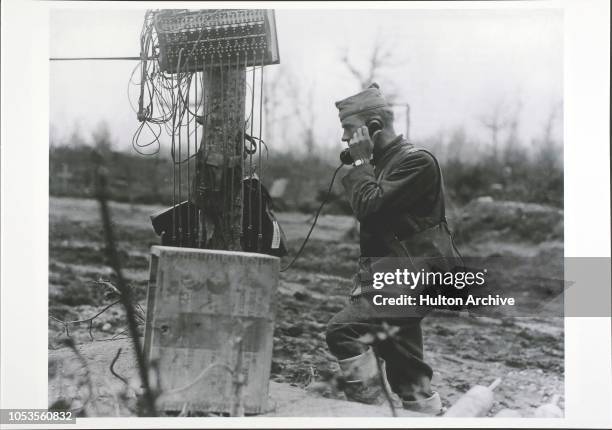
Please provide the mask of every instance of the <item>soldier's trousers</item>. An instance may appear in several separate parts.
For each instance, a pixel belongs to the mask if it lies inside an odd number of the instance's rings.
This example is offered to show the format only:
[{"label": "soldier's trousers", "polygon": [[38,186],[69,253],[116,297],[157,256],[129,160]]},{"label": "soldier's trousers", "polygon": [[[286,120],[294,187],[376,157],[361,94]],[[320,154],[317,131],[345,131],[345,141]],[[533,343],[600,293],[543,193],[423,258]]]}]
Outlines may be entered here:
[{"label": "soldier's trousers", "polygon": [[[362,295],[350,298],[350,303],[329,321],[326,334],[326,340],[331,353],[339,360],[345,359],[359,355],[366,351],[369,347],[373,347],[378,356],[386,362],[387,379],[393,391],[404,400],[415,400],[431,396],[430,382],[432,377],[432,369],[423,359],[423,341],[421,327],[422,317],[389,317],[381,318],[370,299]],[[393,334],[381,340],[377,333],[383,333],[387,331],[384,327],[385,323]]]}]

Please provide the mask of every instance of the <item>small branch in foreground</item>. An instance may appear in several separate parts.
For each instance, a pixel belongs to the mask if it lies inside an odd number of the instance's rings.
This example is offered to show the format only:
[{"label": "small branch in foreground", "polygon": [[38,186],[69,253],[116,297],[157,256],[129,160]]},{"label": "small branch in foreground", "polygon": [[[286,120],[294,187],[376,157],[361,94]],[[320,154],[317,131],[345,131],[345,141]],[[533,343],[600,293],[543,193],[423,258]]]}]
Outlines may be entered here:
[{"label": "small branch in foreground", "polygon": [[397,417],[397,414],[390,391],[387,385],[386,376],[386,372],[385,372],[380,359],[377,353],[375,352],[376,361],[379,375],[380,379],[380,383],[383,389],[383,392],[388,403],[393,417]]},{"label": "small branch in foreground", "polygon": [[65,330],[68,337],[71,337],[68,330],[68,325],[71,324],[89,323],[88,331],[91,339],[93,342],[94,338],[92,333],[93,323],[94,320],[113,306],[121,302],[117,299],[116,301],[106,306],[99,312],[92,317],[80,320],[66,321],[60,319],[49,314],[49,318],[63,325]]},{"label": "small branch in foreground", "polygon": [[125,385],[129,385],[127,379],[126,379],[115,372],[114,367],[122,351],[122,348],[119,348],[115,356],[110,365],[110,371],[113,375],[114,376],[122,381]]},{"label": "small branch in foreground", "polygon": [[106,246],[105,249],[108,262],[111,267],[114,271],[117,277],[117,288],[120,292],[120,299],[123,306],[125,308],[128,326],[134,349],[138,366],[139,374],[143,388],[143,414],[149,416],[156,416],[155,400],[155,396],[150,388],[148,366],[145,359],[143,350],[139,340],[136,316],[132,302],[131,295],[131,291],[124,279],[122,272],[120,261],[115,242],[111,219],[110,211],[108,206],[107,185],[107,177],[106,170],[102,164],[102,158],[98,153],[94,152],[96,167],[96,193],[100,208]]}]

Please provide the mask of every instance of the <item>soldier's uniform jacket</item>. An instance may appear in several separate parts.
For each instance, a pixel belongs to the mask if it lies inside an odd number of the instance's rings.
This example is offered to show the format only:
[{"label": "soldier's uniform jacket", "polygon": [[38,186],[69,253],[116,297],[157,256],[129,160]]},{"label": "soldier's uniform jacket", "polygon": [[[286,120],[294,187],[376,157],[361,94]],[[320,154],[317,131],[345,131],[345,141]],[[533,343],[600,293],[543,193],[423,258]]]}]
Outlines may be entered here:
[{"label": "soldier's uniform jacket", "polygon": [[[392,272],[397,268],[407,268],[411,271],[430,270],[448,271],[463,264],[455,246],[445,218],[445,196],[442,175],[437,161],[432,154],[409,143],[400,135],[381,150],[374,149],[372,163],[354,167],[342,180],[355,216],[360,222],[360,245],[361,255],[358,274],[355,279],[352,295],[361,295],[371,290],[373,272]],[[393,288],[384,288],[377,293],[394,294]]]}]

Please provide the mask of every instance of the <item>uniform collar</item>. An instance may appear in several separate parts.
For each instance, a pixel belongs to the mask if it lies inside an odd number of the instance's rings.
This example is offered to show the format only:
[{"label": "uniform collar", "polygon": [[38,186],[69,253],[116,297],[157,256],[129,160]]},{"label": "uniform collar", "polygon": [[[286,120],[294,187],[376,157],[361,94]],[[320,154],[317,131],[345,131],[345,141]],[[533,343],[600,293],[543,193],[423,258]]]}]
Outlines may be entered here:
[{"label": "uniform collar", "polygon": [[376,166],[380,166],[380,165],[385,163],[403,144],[407,143],[401,134],[400,134],[389,142],[382,148],[376,145],[374,145],[372,158],[371,163]]}]

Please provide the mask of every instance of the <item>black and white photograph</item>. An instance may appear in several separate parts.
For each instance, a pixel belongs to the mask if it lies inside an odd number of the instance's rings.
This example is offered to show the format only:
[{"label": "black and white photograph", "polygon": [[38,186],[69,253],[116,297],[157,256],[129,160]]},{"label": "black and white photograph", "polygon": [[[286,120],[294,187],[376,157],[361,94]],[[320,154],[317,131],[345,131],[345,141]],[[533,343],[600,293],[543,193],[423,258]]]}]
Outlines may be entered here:
[{"label": "black and white photograph", "polygon": [[[610,173],[581,165],[591,182],[580,191],[568,180],[577,145],[585,152],[607,134],[568,134],[578,104],[568,80],[568,63],[575,64],[564,2],[401,2],[378,7],[371,3],[276,3],[54,2],[46,9],[43,68],[31,73],[44,84],[47,97],[31,99],[46,112],[36,123],[48,123],[36,150],[48,169],[36,172],[48,202],[38,232],[46,259],[38,277],[41,308],[38,352],[46,351],[41,409],[3,404],[3,424],[103,423],[96,418],[174,418],[161,426],[221,426],[238,416],[245,427],[259,418],[301,427],[309,421],[274,421],[278,419],[367,419],[370,426],[396,426],[390,418],[409,426],[458,425],[454,419],[477,418],[466,426],[563,426],[570,413],[571,384],[576,383],[575,336],[586,333],[583,342],[609,330],[572,329],[567,320],[610,322],[610,254],[573,252],[574,227],[592,222],[573,213],[568,205],[575,194],[593,193]],[[606,404],[611,388],[604,370],[592,404]],[[27,169],[29,148],[24,143],[15,162]],[[609,218],[609,188],[603,189],[601,216]],[[603,409],[590,423],[599,428],[606,414]],[[600,231],[609,246],[609,224]],[[609,10],[593,0],[583,6]],[[3,261],[9,249],[3,241]]]}]

